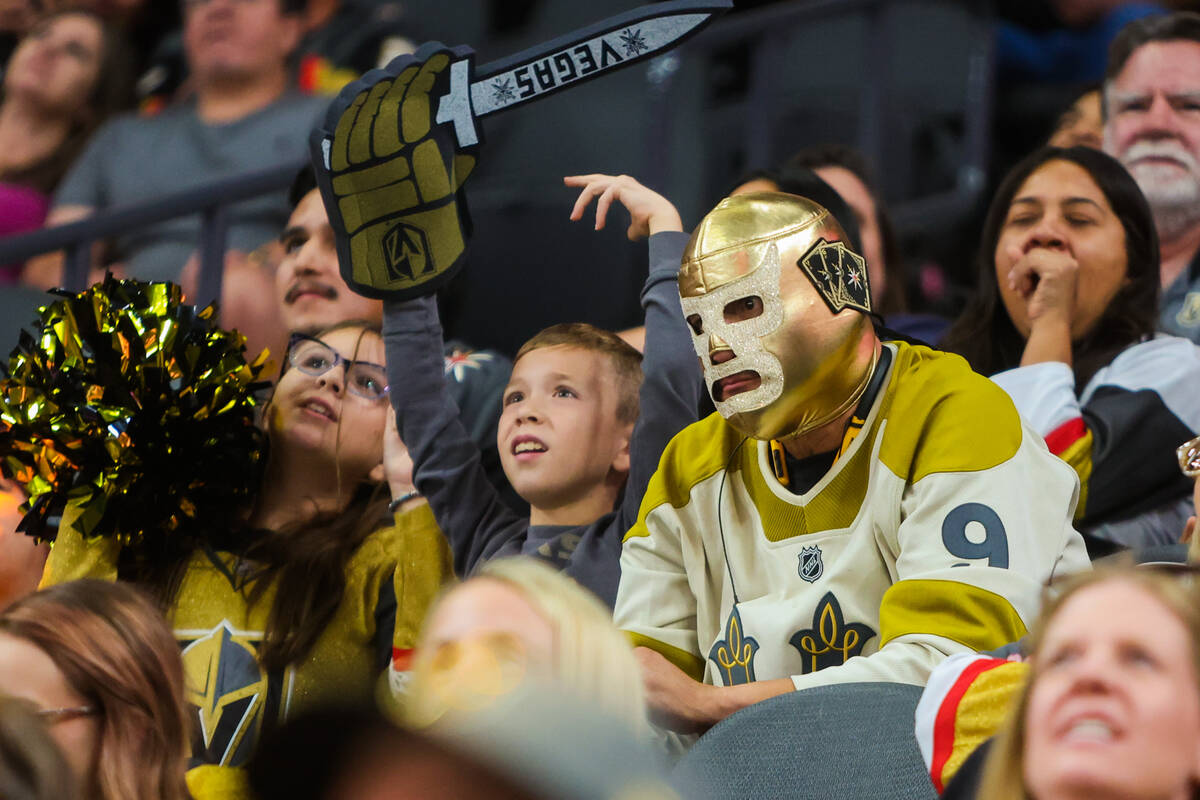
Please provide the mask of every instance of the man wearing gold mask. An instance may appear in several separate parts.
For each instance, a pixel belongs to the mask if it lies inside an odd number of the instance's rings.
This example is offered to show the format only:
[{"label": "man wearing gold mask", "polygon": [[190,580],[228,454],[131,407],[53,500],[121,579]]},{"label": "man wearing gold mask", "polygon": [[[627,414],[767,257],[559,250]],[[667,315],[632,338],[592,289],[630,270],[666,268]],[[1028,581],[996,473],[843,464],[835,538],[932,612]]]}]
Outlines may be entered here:
[{"label": "man wearing gold mask", "polygon": [[648,700],[660,723],[679,731],[700,732],[741,707],[787,691],[838,682],[881,681],[923,684],[933,666],[951,653],[994,648],[1022,637],[1038,610],[1042,586],[1089,566],[1082,541],[1070,524],[1079,491],[1076,477],[1022,422],[1007,395],[955,357],[900,341],[881,341],[872,322],[866,264],[827,209],[793,194],[757,193],[727,198],[705,217],[687,245],[678,279],[682,305],[717,413],[689,427],[673,438],[645,495],[638,521],[625,537],[615,621],[637,644]]}]

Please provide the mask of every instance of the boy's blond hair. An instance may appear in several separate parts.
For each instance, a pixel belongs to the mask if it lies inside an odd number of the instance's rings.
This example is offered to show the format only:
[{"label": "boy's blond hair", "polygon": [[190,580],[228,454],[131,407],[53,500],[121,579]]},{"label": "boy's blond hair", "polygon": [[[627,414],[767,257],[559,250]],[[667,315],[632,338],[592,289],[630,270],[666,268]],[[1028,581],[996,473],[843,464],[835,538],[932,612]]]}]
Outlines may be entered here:
[{"label": "boy's blond hair", "polygon": [[643,375],[641,370],[642,354],[614,333],[586,323],[562,323],[545,328],[525,342],[518,351],[514,360],[514,364],[527,354],[535,350],[552,347],[571,347],[599,354],[607,359],[614,373],[618,395],[617,418],[620,423],[632,423],[636,421],[639,411],[639,393]]}]

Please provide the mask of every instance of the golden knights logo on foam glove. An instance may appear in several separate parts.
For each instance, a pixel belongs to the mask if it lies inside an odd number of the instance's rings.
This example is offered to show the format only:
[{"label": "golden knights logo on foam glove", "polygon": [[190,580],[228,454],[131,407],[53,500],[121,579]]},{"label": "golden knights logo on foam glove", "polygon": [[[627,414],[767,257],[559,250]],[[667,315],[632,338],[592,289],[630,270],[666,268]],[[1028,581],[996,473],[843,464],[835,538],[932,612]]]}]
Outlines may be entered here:
[{"label": "golden knights logo on foam glove", "polygon": [[470,226],[462,186],[475,164],[477,146],[464,149],[457,145],[452,127],[433,123],[437,100],[448,92],[450,62],[473,57],[468,47],[450,49],[436,42],[423,45],[414,55],[397,57],[384,70],[374,70],[345,88],[331,104],[322,123],[314,130],[310,143],[317,180],[336,237],[341,272],[348,285],[361,294],[372,297],[408,298],[430,294],[452,277],[462,265]]}]

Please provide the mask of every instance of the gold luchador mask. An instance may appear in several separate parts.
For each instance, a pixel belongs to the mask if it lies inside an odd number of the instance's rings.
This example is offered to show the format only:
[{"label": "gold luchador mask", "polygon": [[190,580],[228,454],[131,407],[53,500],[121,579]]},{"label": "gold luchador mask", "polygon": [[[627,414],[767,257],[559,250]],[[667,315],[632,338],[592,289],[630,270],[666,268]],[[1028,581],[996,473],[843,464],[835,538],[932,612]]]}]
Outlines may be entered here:
[{"label": "gold luchador mask", "polygon": [[870,318],[870,292],[864,258],[847,247],[845,234],[828,210],[805,198],[781,193],[762,192],[726,198],[702,220],[685,250],[679,277],[681,301],[716,409],[738,430],[756,439],[786,439],[814,430],[843,415],[863,395],[878,357]]}]

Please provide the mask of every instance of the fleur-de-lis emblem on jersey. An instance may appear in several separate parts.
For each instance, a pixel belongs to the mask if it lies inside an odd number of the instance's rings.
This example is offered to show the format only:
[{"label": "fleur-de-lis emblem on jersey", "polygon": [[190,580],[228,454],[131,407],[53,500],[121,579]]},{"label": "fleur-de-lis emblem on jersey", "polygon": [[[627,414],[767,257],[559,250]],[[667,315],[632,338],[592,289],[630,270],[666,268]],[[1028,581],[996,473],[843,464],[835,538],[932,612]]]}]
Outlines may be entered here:
[{"label": "fleur-de-lis emblem on jersey", "polygon": [[759,646],[755,639],[744,635],[742,622],[738,608],[734,605],[726,624],[724,640],[716,642],[710,650],[709,657],[716,665],[725,686],[739,685],[755,681],[753,661]]},{"label": "fleur-de-lis emblem on jersey", "polygon": [[845,623],[840,605],[831,591],[823,596],[814,613],[811,629],[797,631],[788,641],[803,655],[802,670],[806,674],[828,667],[841,665],[852,657],[859,655],[865,644],[877,634],[870,626],[860,623]]},{"label": "fleur-de-lis emblem on jersey", "polygon": [[871,299],[865,260],[840,241],[830,242],[821,237],[800,260],[799,264],[808,276],[831,311],[836,314],[847,308],[853,308],[867,313],[871,313]]}]

